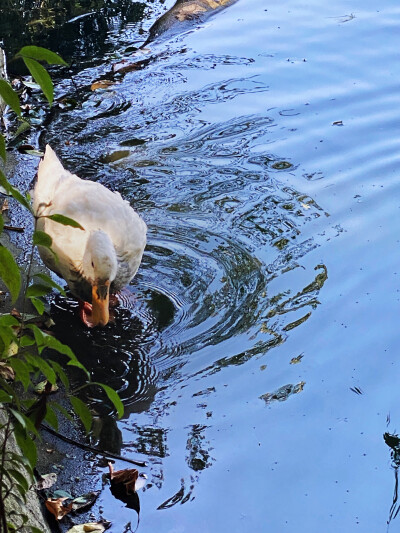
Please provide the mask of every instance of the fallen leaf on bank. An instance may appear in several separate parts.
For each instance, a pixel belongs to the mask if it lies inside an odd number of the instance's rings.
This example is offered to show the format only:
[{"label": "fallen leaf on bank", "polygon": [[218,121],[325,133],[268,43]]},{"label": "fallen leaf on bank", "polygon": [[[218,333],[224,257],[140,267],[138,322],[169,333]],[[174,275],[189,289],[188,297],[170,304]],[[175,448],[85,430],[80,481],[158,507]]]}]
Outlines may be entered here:
[{"label": "fallen leaf on bank", "polygon": [[63,498],[71,500],[73,499],[73,496],[67,492],[63,490],[59,489],[59,490],[54,491],[53,495],[53,499],[57,499]]},{"label": "fallen leaf on bank", "polygon": [[51,473],[47,474],[41,475],[41,479],[37,481],[35,485],[33,486],[38,490],[43,490],[49,488],[54,485],[57,480],[57,474],[55,473]]},{"label": "fallen leaf on bank", "polygon": [[93,491],[73,499],[71,503],[72,505],[72,510],[74,511],[78,511],[88,507],[94,504],[100,493],[100,491]]},{"label": "fallen leaf on bank", "polygon": [[4,200],[2,204],[1,211],[4,212],[8,210],[9,208],[9,202],[7,198],[5,199]]},{"label": "fallen leaf on bank", "polygon": [[175,18],[181,22],[189,19],[189,20],[194,17],[200,13],[204,13],[208,10],[203,6],[190,4],[189,5],[182,7],[179,11],[179,12],[175,14]]},{"label": "fallen leaf on bank", "polygon": [[59,388],[56,384],[52,384],[50,383],[46,380],[40,382],[36,385],[34,389],[36,394],[46,394],[53,393],[59,390]]},{"label": "fallen leaf on bank", "polygon": [[91,90],[94,91],[98,89],[105,89],[115,84],[115,82],[111,80],[98,80],[94,82],[93,82],[91,86]]},{"label": "fallen leaf on bank", "polygon": [[13,381],[15,377],[15,374],[13,369],[5,363],[4,362],[0,362],[0,375],[3,379]]},{"label": "fallen leaf on bank", "polygon": [[67,531],[67,533],[79,533],[98,532],[102,532],[109,528],[111,525],[111,523],[106,521],[102,521],[104,522],[94,522],[76,525]]},{"label": "fallen leaf on bank", "polygon": [[62,498],[56,498],[58,499],[50,498],[45,501],[46,508],[55,516],[57,520],[60,520],[67,514],[72,510],[72,503],[65,505],[62,503],[69,498],[64,497]]}]

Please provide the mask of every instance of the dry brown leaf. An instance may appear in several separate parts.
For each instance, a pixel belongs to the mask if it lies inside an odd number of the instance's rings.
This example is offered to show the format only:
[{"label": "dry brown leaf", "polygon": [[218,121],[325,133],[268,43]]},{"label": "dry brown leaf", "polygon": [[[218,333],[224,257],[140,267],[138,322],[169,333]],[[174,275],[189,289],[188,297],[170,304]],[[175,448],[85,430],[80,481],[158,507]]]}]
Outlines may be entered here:
[{"label": "dry brown leaf", "polygon": [[5,199],[4,199],[2,204],[1,211],[2,212],[7,211],[9,208],[9,202],[7,198]]},{"label": "dry brown leaf", "polygon": [[3,379],[13,381],[15,377],[15,373],[13,369],[5,363],[4,362],[0,362],[0,375]]},{"label": "dry brown leaf", "polygon": [[178,20],[180,21],[184,21],[191,18],[200,13],[203,13],[207,11],[205,7],[197,5],[188,5],[183,7],[182,7],[179,12],[175,15]]},{"label": "dry brown leaf", "polygon": [[70,498],[64,497],[62,498],[49,498],[45,503],[47,509],[55,516],[57,520],[61,520],[64,516],[72,510],[72,504],[64,506],[63,502]]},{"label": "dry brown leaf", "polygon": [[98,80],[94,82],[93,82],[91,86],[91,90],[94,91],[98,89],[104,89],[109,87],[115,84],[115,82],[111,80]]},{"label": "dry brown leaf", "polygon": [[55,473],[51,473],[43,475],[42,475],[40,480],[36,482],[35,486],[36,490],[43,490],[49,488],[54,485],[57,480],[57,474]]},{"label": "dry brown leaf", "polygon": [[135,488],[139,473],[137,469],[127,469],[115,471],[114,470],[112,463],[108,462],[109,467],[111,483],[115,485],[124,485],[127,496],[128,495],[137,492]]},{"label": "dry brown leaf", "polygon": [[108,522],[103,521],[105,522],[93,522],[82,524],[76,525],[67,531],[67,533],[76,533],[99,532],[104,532],[111,524]]}]

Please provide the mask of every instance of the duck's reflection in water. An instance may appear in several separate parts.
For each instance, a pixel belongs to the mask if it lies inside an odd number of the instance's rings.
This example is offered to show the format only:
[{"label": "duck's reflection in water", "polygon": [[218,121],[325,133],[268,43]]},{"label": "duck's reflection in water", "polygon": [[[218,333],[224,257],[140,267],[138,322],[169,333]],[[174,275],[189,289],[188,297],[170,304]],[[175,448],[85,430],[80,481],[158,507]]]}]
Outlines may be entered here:
[{"label": "duck's reflection in water", "polygon": [[[51,330],[56,338],[70,347],[79,360],[87,369],[92,382],[102,383],[111,387],[117,392],[124,404],[124,419],[132,412],[140,413],[149,409],[157,390],[157,371],[150,358],[150,352],[157,334],[157,320],[152,321],[147,315],[139,310],[139,315],[133,315],[132,310],[121,306],[115,309],[114,322],[103,328],[88,329],[80,322],[77,302],[73,299],[56,296],[52,302],[51,315],[55,324]],[[92,440],[100,449],[119,454],[123,445],[121,432],[117,424],[114,406],[100,386],[92,385],[79,391],[78,395],[88,406],[94,414],[91,436]],[[74,367],[68,367],[68,376],[70,380],[71,389],[77,389],[82,386],[84,378],[81,370]]]}]

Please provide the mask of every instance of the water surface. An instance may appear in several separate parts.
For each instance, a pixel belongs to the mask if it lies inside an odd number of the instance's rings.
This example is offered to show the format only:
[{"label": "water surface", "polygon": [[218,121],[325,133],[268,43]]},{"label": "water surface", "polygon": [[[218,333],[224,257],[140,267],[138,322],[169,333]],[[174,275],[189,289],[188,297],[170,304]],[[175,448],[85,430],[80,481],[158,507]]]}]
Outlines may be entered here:
[{"label": "water surface", "polygon": [[[122,452],[149,460],[147,485],[141,493],[141,532],[176,533],[297,531],[301,532],[376,531],[396,530],[395,476],[396,470],[383,434],[397,432],[400,416],[398,340],[399,292],[398,257],[400,102],[398,79],[400,8],[391,0],[331,4],[241,0],[202,23],[196,22],[170,37],[154,41],[135,60],[146,58],[146,66],[118,78],[116,84],[104,90],[89,91],[90,83],[110,71],[113,62],[132,57],[125,47],[141,38],[142,19],[107,29],[109,49],[103,60],[81,65],[74,74],[81,105],[52,114],[40,143],[50,142],[69,169],[120,191],[144,217],[149,227],[149,242],[142,266],[124,298],[114,325],[101,332],[84,332],[72,316],[73,302],[57,299],[52,308],[62,324],[79,333],[78,352],[95,375],[119,389],[126,404],[126,416],[117,424],[122,436]],[[112,531],[120,532],[136,514],[115,501],[106,487],[95,510],[114,523]],[[66,79],[57,83],[58,98],[75,93],[72,82]],[[146,30],[154,19],[149,15],[144,24]]]}]

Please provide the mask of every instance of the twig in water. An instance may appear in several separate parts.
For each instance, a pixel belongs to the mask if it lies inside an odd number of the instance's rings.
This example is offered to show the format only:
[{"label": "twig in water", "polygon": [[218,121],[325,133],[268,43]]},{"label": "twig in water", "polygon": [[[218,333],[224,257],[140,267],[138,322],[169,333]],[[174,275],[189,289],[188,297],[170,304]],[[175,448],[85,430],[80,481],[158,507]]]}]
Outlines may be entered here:
[{"label": "twig in water", "polygon": [[100,450],[85,444],[77,442],[59,433],[45,424],[41,424],[41,427],[53,435],[68,443],[90,452],[100,455],[106,456],[111,458],[123,461],[142,467],[146,467],[147,463],[143,461],[138,461],[121,456],[107,451]]}]

